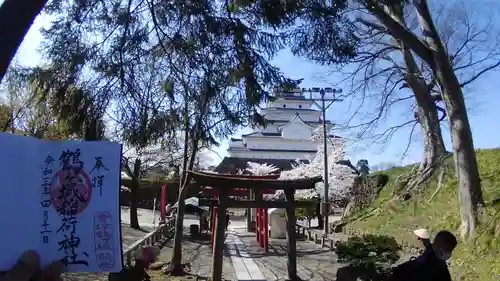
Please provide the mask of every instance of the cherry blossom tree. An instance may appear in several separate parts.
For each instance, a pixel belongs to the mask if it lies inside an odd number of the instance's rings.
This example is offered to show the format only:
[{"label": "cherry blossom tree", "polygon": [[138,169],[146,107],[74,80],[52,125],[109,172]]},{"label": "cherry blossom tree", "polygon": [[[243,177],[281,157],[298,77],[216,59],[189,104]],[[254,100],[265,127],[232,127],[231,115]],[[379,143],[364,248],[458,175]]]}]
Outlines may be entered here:
[{"label": "cherry blossom tree", "polygon": [[[327,141],[328,168],[329,180],[329,198],[326,199],[331,202],[341,200],[348,197],[354,182],[358,175],[354,172],[352,168],[342,163],[346,156],[345,147],[346,143],[345,139],[336,137],[329,137]],[[288,180],[317,177],[324,175],[324,169],[323,136],[322,126],[320,126],[313,131],[311,140],[318,143],[317,152],[315,156],[306,164],[299,164],[294,168],[288,171],[282,171],[279,179]],[[296,197],[306,199],[312,199],[319,198],[323,199],[324,191],[324,183],[317,183],[314,189],[296,191]],[[280,200],[284,198],[284,194],[281,190],[272,195],[266,196],[267,200]]]},{"label": "cherry blossom tree", "polygon": [[163,177],[168,174],[169,177],[178,177],[179,171],[179,162],[182,161],[182,154],[178,152],[180,143],[174,142],[169,142],[156,145],[153,145],[141,148],[137,147],[130,147],[122,153],[122,168],[126,176],[130,178],[131,181],[128,187],[131,193],[130,200],[130,226],[136,229],[140,228],[137,211],[137,202],[139,195],[139,191],[141,184],[141,180],[149,177],[158,178]]},{"label": "cherry blossom tree", "polygon": [[247,167],[245,170],[253,175],[260,176],[270,175],[275,173],[279,171],[279,170],[280,169],[273,165],[270,165],[266,163],[262,164],[254,162],[249,162],[247,163]]},{"label": "cherry blossom tree", "polygon": [[[329,174],[329,195],[327,200],[331,202],[336,202],[343,201],[348,198],[352,190],[353,185],[358,175],[350,166],[343,164],[346,155],[345,150],[346,140],[341,138],[330,136],[327,140],[328,165],[327,167]],[[319,176],[323,176],[324,172],[323,134],[323,128],[321,126],[313,130],[311,141],[318,143],[316,155],[310,159],[308,165],[298,160],[294,162],[294,166],[290,171],[281,171],[279,179],[286,180],[291,180],[303,178],[310,178]],[[306,212],[308,215],[307,219],[309,224],[312,217],[316,216],[318,219],[318,228],[323,228],[323,222],[319,206],[319,199],[323,199],[324,191],[324,183],[317,183],[314,189],[296,191],[296,199],[301,200],[310,200],[314,199],[318,200],[317,208],[309,208],[302,210],[297,209],[299,214]],[[248,172],[254,175],[269,175],[279,170],[272,165],[249,162],[245,171],[241,170],[240,173]],[[264,200],[285,200],[284,192],[279,189],[276,193],[269,195],[264,195]]]}]

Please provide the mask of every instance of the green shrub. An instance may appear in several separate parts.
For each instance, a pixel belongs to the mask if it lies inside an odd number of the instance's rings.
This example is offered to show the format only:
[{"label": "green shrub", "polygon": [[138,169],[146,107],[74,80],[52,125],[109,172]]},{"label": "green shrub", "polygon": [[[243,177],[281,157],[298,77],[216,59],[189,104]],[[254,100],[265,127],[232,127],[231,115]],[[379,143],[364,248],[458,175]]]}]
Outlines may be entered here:
[{"label": "green shrub", "polygon": [[370,270],[377,270],[386,268],[396,262],[400,258],[399,253],[402,249],[393,236],[379,235],[368,234],[361,236],[352,236],[347,241],[337,242],[335,251],[339,262],[348,264],[352,267]]}]

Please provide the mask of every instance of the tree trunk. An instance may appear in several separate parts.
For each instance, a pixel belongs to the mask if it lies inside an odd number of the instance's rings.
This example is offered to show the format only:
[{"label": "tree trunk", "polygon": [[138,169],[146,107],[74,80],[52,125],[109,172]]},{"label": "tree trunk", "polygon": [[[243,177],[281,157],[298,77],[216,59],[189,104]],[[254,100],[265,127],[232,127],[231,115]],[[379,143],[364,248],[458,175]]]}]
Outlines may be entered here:
[{"label": "tree trunk", "polygon": [[[419,174],[417,177],[422,179],[414,182],[417,186],[433,174],[433,168],[438,157],[446,153],[436,104],[431,92],[433,86],[428,86],[423,76],[421,69],[418,65],[407,43],[403,41],[399,41],[398,46],[402,52],[406,68],[406,74],[405,79],[413,93],[416,101],[416,106],[415,117],[419,123],[424,141],[424,156],[419,168]],[[392,17],[402,26],[406,26],[403,9],[394,8],[386,9],[391,12]]]},{"label": "tree trunk", "polygon": [[435,165],[440,156],[446,154],[446,149],[444,143],[437,109],[435,103],[430,98],[430,94],[423,103],[417,103],[416,113],[421,128],[424,146],[424,154],[423,159],[420,164],[419,170],[422,171],[431,166]]},{"label": "tree trunk", "polygon": [[460,229],[462,238],[466,238],[475,234],[477,228],[478,214],[478,209],[484,207],[484,202],[482,194],[481,183],[475,151],[469,122],[465,104],[459,83],[448,61],[448,66],[440,66],[441,70],[438,70],[438,75],[443,81],[443,96],[445,100],[446,108],[448,117],[453,148],[456,173],[459,185],[459,190],[460,212],[462,225]]},{"label": "tree trunk", "polygon": [[[416,101],[416,109],[414,117],[418,122],[420,126],[424,143],[424,155],[417,172],[404,186],[404,190],[398,190],[397,195],[404,200],[411,198],[411,191],[425,182],[434,174],[438,157],[445,153],[445,148],[442,136],[438,114],[436,105],[431,92],[432,86],[427,85],[421,70],[417,63],[411,50],[408,44],[400,39],[397,44],[402,53],[406,68],[404,75],[405,80],[412,91]],[[404,12],[402,6],[392,6],[385,9],[391,16],[395,20],[402,26],[407,26],[404,17]]]},{"label": "tree trunk", "polygon": [[421,129],[423,140],[424,149],[422,162],[421,160],[417,173],[408,181],[404,187],[405,192],[398,195],[405,200],[412,198],[408,196],[412,190],[420,187],[433,176],[435,172],[439,167],[439,162],[442,156],[446,154],[446,152],[439,120],[437,108],[430,94],[427,94],[424,101],[417,101],[415,116],[419,123]]},{"label": "tree trunk", "polygon": [[[174,239],[174,244],[172,258],[169,271],[171,275],[176,276],[182,275],[185,273],[182,266],[182,251],[183,229],[184,229],[183,222],[185,211],[185,201],[188,191],[191,178],[184,170],[180,183],[181,185],[177,203],[178,205],[176,219]],[[191,159],[187,170],[192,170],[195,161]],[[192,151],[191,155],[193,159],[195,155]]]},{"label": "tree trunk", "polygon": [[182,168],[180,172],[179,193],[177,203],[178,204],[177,211],[175,227],[174,238],[174,244],[171,262],[169,270],[172,275],[181,275],[185,272],[182,267],[182,250],[183,228],[183,221],[185,208],[185,204],[184,199],[187,192],[187,182],[185,181],[186,177],[186,170],[188,163],[189,136],[189,105],[187,100],[184,105],[183,113],[184,117],[184,144]]},{"label": "tree trunk", "polygon": [[130,227],[134,229],[140,229],[139,220],[138,222],[137,206],[137,202],[140,185],[140,177],[141,161],[138,157],[134,163],[134,165],[132,173],[132,184],[131,188],[130,207]]},{"label": "tree trunk", "polygon": [[[181,187],[178,198],[178,206],[174,238],[174,245],[171,263],[169,270],[171,275],[183,275],[184,271],[182,267],[182,250],[183,228],[183,224],[185,204],[184,200],[188,192],[188,188],[191,179],[186,170],[193,170],[194,165],[199,143],[202,133],[202,124],[208,105],[209,100],[207,97],[202,103],[200,107],[199,114],[195,120],[194,127],[191,134],[189,128],[189,103],[187,98],[185,102],[183,112],[185,122],[184,125],[184,135],[183,168],[181,172],[180,183],[180,187]],[[189,140],[191,140],[191,151],[189,155]],[[186,93],[190,90],[186,87],[185,89]]]},{"label": "tree trunk", "polygon": [[29,29],[37,16],[48,1],[46,0],[5,0],[3,4],[0,5],[0,42],[3,42],[0,45],[0,83],[8,68],[11,61]]},{"label": "tree trunk", "polygon": [[[193,169],[199,140],[198,135],[190,136],[189,134],[188,127],[189,123],[185,123],[184,155],[183,170],[181,171],[180,184],[180,189],[178,199],[178,205],[175,228],[173,253],[169,271],[171,275],[176,276],[183,275],[184,271],[182,267],[182,250],[183,228],[183,222],[185,211],[185,199],[187,194],[190,181],[190,175],[186,172]],[[190,155],[188,155],[189,143],[189,137],[191,137],[191,144],[192,148]],[[187,115],[187,102],[186,104],[185,115]],[[201,124],[200,119],[198,123]]]},{"label": "tree trunk", "polygon": [[427,1],[423,0],[414,0],[414,4],[418,14],[421,28],[426,36],[427,42],[431,51],[431,59],[430,63],[435,75],[439,82],[448,118],[453,148],[455,165],[459,188],[460,212],[462,224],[460,228],[461,234],[463,238],[468,238],[476,233],[479,212],[477,211],[484,205],[478,168],[473,142],[472,135],[462,91],[459,81],[453,70],[451,63],[437,32],[432,19],[428,8]]},{"label": "tree trunk", "polygon": [[130,190],[131,194],[130,199],[130,207],[129,211],[130,221],[130,227],[134,229],[140,229],[139,221],[138,220],[137,199],[139,191],[139,180],[135,178],[132,180],[132,184]]},{"label": "tree trunk", "polygon": [[423,140],[424,150],[424,154],[417,173],[407,184],[405,188],[409,191],[420,186],[432,177],[439,166],[439,159],[446,154],[446,150],[443,139],[437,108],[430,91],[424,81],[417,81],[421,85],[413,89],[417,103],[415,114],[415,116],[419,123],[421,129]]},{"label": "tree trunk", "polygon": [[320,200],[316,206],[316,215],[318,222],[318,229],[324,229],[324,222],[323,215],[321,213],[321,205]]},{"label": "tree trunk", "polygon": [[433,75],[437,80],[446,109],[451,134],[455,165],[459,188],[460,200],[461,234],[464,239],[476,233],[479,210],[484,205],[477,163],[469,121],[460,83],[454,71],[447,53],[437,31],[431,16],[426,0],[413,0],[412,3],[416,10],[421,29],[425,42],[394,18],[390,13],[391,7],[374,1],[365,1],[364,5],[373,15],[377,17],[395,39],[400,40],[426,63],[433,70]]},{"label": "tree trunk", "polygon": [[182,251],[183,229],[183,220],[185,212],[185,199],[187,192],[188,188],[187,187],[189,183],[181,180],[181,185],[177,203],[178,204],[177,211],[175,227],[174,242],[173,252],[169,272],[171,275],[176,276],[183,275],[184,271],[182,265]]}]

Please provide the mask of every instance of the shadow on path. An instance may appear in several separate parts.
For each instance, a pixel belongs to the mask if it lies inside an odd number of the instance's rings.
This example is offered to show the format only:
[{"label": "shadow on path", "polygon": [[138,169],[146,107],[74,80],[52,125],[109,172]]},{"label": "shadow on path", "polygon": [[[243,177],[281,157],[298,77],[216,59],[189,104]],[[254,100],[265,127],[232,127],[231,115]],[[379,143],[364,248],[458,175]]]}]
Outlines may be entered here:
[{"label": "shadow on path", "polygon": [[[334,252],[327,248],[323,248],[313,243],[304,241],[297,241],[297,271],[300,278],[305,281],[329,281],[336,280],[337,270],[345,265],[337,263],[337,258]],[[256,241],[255,235],[247,234],[238,235],[245,245],[248,252],[260,269],[267,281],[277,281],[286,280],[287,275],[287,247],[285,239],[269,239],[269,252],[265,252]]]}]

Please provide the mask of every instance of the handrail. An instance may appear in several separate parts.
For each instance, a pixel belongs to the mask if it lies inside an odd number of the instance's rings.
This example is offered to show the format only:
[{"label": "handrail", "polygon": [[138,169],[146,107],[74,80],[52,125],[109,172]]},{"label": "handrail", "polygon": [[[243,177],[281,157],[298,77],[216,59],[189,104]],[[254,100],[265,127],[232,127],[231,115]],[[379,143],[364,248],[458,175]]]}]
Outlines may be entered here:
[{"label": "handrail", "polygon": [[169,235],[174,228],[175,222],[175,217],[170,218],[166,218],[168,219],[156,229],[146,235],[141,239],[128,247],[123,251],[124,261],[126,266],[131,267],[134,256],[134,252],[139,248],[143,246],[153,246],[157,242],[158,242],[164,238],[169,236]]}]

